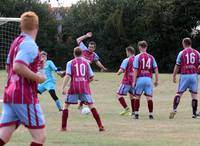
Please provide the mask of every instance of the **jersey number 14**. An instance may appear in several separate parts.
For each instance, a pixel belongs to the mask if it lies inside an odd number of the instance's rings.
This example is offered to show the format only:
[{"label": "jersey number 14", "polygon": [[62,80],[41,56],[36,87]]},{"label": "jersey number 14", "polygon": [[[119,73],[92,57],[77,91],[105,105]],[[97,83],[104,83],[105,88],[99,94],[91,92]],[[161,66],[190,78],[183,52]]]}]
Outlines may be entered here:
[{"label": "jersey number 14", "polygon": [[146,62],[144,57],[142,60],[142,69],[148,68],[149,70],[151,67],[151,58],[148,58]]}]

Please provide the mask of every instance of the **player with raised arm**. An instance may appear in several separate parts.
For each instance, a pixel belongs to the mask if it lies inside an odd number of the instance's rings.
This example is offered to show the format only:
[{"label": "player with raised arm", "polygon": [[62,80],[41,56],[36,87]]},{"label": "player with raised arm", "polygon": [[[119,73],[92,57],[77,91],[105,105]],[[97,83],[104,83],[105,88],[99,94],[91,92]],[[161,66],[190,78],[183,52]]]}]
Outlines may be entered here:
[{"label": "player with raised arm", "polygon": [[192,42],[190,38],[184,38],[182,41],[182,43],[184,50],[179,53],[177,57],[176,64],[174,68],[173,77],[173,82],[176,83],[176,76],[180,69],[180,76],[179,83],[176,95],[175,95],[173,103],[173,109],[169,117],[171,119],[173,119],[177,111],[177,108],[179,104],[181,97],[186,90],[189,89],[192,99],[192,106],[193,114],[192,118],[196,118],[197,116],[197,110],[198,102],[197,98],[198,84],[198,77],[197,72],[198,74],[198,69],[200,62],[200,55],[198,51],[192,48]]},{"label": "player with raised arm", "polygon": [[[84,35],[78,38],[77,37],[77,42],[80,48],[82,49],[83,53],[82,53],[84,58],[87,59],[87,60],[91,65],[94,61],[95,63],[101,70],[102,71],[107,71],[107,68],[105,67],[104,66],[99,60],[99,55],[98,57],[97,53],[94,52],[96,48],[96,43],[94,41],[90,41],[88,45],[88,46],[87,48],[83,42],[83,40],[88,39],[86,38],[91,38],[93,34],[91,33],[93,32],[89,32]],[[78,108],[81,109],[82,109],[83,104],[81,101],[80,104]]]},{"label": "player with raised arm", "polygon": [[62,77],[64,73],[65,72],[61,72],[61,69],[56,67],[54,63],[50,60],[47,60],[47,54],[48,56],[47,52],[43,51],[40,54],[42,65],[44,67],[40,68],[39,72],[43,73],[45,74],[47,78],[45,82],[41,84],[38,85],[38,93],[41,94],[47,90],[51,96],[53,100],[54,100],[59,111],[62,111],[62,105],[60,100],[57,96],[55,91],[55,87],[56,83],[55,79],[52,74],[53,71],[57,73],[58,75]]},{"label": "player with raised arm", "polygon": [[[82,55],[82,51],[79,46],[74,49],[74,56],[75,58],[67,63],[66,68],[66,75],[64,78],[62,89],[62,93],[66,96],[65,104],[62,115],[62,120],[61,131],[66,131],[67,129],[67,121],[69,112],[69,108],[70,104],[77,104],[79,100],[87,104],[90,109],[93,116],[96,121],[99,128],[99,131],[104,131],[104,127],[103,126],[99,115],[95,107],[91,93],[89,84],[93,79],[94,75],[89,63],[88,62],[85,58],[81,57]],[[71,78],[70,87],[67,92],[66,86]]]},{"label": "player with raised arm", "polygon": [[133,67],[134,65],[134,74],[133,85],[135,85],[135,98],[136,96],[135,103],[135,119],[139,119],[139,115],[140,99],[143,92],[147,99],[147,101],[149,112],[149,119],[153,119],[153,86],[152,75],[154,70],[155,72],[155,83],[154,81],[155,88],[158,84],[158,69],[157,64],[153,56],[149,54],[146,52],[148,45],[146,41],[141,41],[137,43],[139,44],[138,45],[140,53],[136,56],[135,57]]},{"label": "player with raised arm", "polygon": [[117,95],[119,102],[122,106],[125,109],[119,114],[122,115],[130,114],[130,110],[123,96],[126,96],[128,92],[129,93],[131,102],[132,111],[132,115],[134,115],[134,100],[135,102],[134,93],[134,88],[132,87],[133,81],[133,63],[135,55],[135,51],[133,47],[129,46],[126,49],[127,58],[122,61],[120,68],[117,73],[117,75],[124,73],[123,79],[117,93]]},{"label": "player with raised arm", "polygon": [[37,84],[45,81],[46,77],[42,75],[37,74],[39,61],[39,50],[37,45],[35,41],[39,27],[39,20],[37,15],[33,12],[29,11],[22,14],[20,23],[21,33],[13,42],[11,45],[7,60],[7,70],[8,78],[4,93],[3,110],[0,121],[0,146],[5,145],[9,140],[14,132],[21,123],[25,125],[28,129],[32,137],[32,141],[30,146],[43,146],[45,139],[45,122],[43,113],[41,108],[39,102],[37,95]]}]

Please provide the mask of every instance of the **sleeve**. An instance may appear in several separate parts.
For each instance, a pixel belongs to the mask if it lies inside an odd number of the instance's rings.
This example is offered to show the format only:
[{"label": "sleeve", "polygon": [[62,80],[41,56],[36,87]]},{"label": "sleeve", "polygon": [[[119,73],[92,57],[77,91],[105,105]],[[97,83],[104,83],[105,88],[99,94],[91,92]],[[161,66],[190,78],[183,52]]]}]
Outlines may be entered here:
[{"label": "sleeve", "polygon": [[133,65],[134,69],[138,69],[139,68],[138,59],[140,57],[136,56],[134,59]]},{"label": "sleeve", "polygon": [[79,47],[80,47],[82,51],[87,50],[88,50],[88,49],[83,42],[80,42]]},{"label": "sleeve", "polygon": [[53,71],[57,71],[57,67],[55,65],[51,60],[50,62],[50,66]]},{"label": "sleeve", "polygon": [[19,50],[17,53],[15,60],[15,62],[21,63],[27,65],[31,64],[38,55],[39,51],[38,52],[38,47],[34,42],[28,41],[30,42],[25,42],[21,44],[20,43]]},{"label": "sleeve", "polygon": [[93,72],[91,67],[89,63],[88,62],[89,74],[90,78],[94,76],[94,72]]},{"label": "sleeve", "polygon": [[71,61],[67,63],[66,68],[66,74],[70,75],[70,77],[72,73],[71,68]]},{"label": "sleeve", "polygon": [[153,59],[153,69],[157,68],[158,66],[157,67],[157,63],[154,57]]},{"label": "sleeve", "polygon": [[128,59],[124,59],[121,64],[120,67],[120,69],[125,70],[127,67],[128,63]]},{"label": "sleeve", "polygon": [[180,65],[181,63],[181,56],[182,52],[180,52],[177,57],[176,62],[177,65]]},{"label": "sleeve", "polygon": [[93,61],[98,61],[100,59],[99,56],[95,53],[94,52],[94,57]]},{"label": "sleeve", "polygon": [[199,65],[200,63],[200,53],[198,51],[199,59]]}]

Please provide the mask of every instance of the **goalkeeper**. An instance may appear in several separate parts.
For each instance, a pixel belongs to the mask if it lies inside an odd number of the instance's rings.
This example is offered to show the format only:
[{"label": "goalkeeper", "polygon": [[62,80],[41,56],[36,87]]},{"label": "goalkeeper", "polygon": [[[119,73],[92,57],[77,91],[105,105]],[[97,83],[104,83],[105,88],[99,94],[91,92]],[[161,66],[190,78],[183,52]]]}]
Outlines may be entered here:
[{"label": "goalkeeper", "polygon": [[61,68],[56,67],[52,61],[51,60],[47,60],[47,54],[48,56],[47,52],[43,51],[41,51],[40,56],[40,62],[39,73],[44,74],[45,74],[47,79],[46,80],[46,81],[41,84],[38,85],[38,91],[36,91],[40,94],[41,94],[47,90],[55,102],[57,107],[59,111],[62,111],[62,105],[60,100],[57,96],[55,92],[55,89],[56,81],[53,75],[52,76],[52,71],[55,71],[60,77],[64,77],[65,73],[66,72],[61,71]]}]

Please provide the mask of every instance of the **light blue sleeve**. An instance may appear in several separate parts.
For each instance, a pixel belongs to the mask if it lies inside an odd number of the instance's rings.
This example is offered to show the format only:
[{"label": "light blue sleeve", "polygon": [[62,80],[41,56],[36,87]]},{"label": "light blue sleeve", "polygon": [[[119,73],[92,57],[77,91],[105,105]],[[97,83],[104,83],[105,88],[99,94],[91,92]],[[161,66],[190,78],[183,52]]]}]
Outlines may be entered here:
[{"label": "light blue sleeve", "polygon": [[82,41],[79,45],[80,48],[84,51],[84,50],[88,50],[88,49]]},{"label": "light blue sleeve", "polygon": [[139,55],[138,55],[136,56],[135,56],[133,64],[133,67],[136,69],[140,68],[139,67],[138,61]]},{"label": "light blue sleeve", "polygon": [[19,47],[19,50],[16,56],[15,61],[21,61],[28,65],[32,63],[33,63],[34,59],[38,56],[39,50],[38,52],[38,47],[34,42],[30,41],[26,41],[26,42],[21,43]]},{"label": "light blue sleeve", "polygon": [[200,62],[200,53],[198,51],[199,57],[199,64]]},{"label": "light blue sleeve", "polygon": [[154,69],[158,67],[157,64],[157,63],[154,57],[153,59],[153,67]]},{"label": "light blue sleeve", "polygon": [[98,61],[100,59],[98,55],[95,53],[93,61]]},{"label": "light blue sleeve", "polygon": [[89,74],[90,77],[94,76],[94,72],[93,72],[91,67],[89,63],[88,62]]},{"label": "light blue sleeve", "polygon": [[127,58],[123,60],[120,66],[121,69],[125,70],[128,64],[128,58]]},{"label": "light blue sleeve", "polygon": [[183,52],[180,52],[177,57],[176,62],[177,65],[180,65],[181,63],[181,58],[180,60],[182,53]]},{"label": "light blue sleeve", "polygon": [[66,66],[66,74],[71,75],[72,71],[71,70],[71,61],[69,61]]},{"label": "light blue sleeve", "polygon": [[57,68],[53,62],[54,61],[49,60],[49,64],[51,68],[53,71],[57,71]]}]

